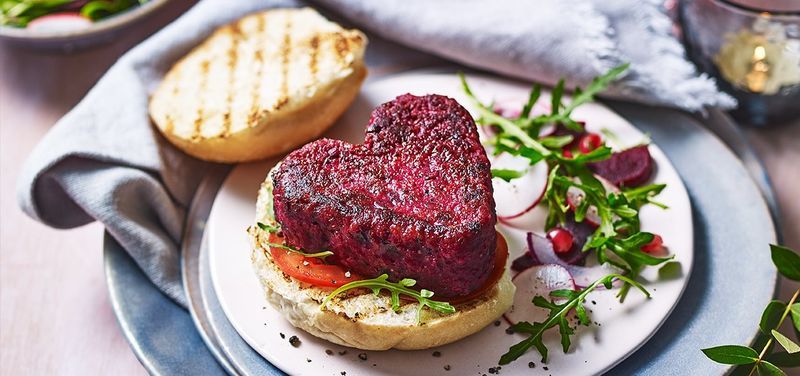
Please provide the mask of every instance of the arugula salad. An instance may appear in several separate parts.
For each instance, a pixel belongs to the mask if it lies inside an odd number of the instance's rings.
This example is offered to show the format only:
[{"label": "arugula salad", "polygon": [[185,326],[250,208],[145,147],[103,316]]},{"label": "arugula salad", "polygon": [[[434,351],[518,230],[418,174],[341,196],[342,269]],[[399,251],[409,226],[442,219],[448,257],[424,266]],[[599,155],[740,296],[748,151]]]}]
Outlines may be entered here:
[{"label": "arugula salad", "polygon": [[[563,101],[565,84],[562,79],[552,91],[548,110],[533,116],[534,108],[548,107],[539,103],[542,91],[541,85],[534,85],[523,108],[516,112],[483,103],[476,98],[463,75],[460,75],[463,90],[478,113],[476,122],[487,137],[484,145],[495,160],[514,158],[517,164],[493,165],[492,174],[502,184],[520,183],[512,188],[517,192],[529,190],[530,185],[541,184],[543,192],[533,204],[506,211],[498,202],[498,216],[501,221],[518,217],[541,202],[546,204],[545,238],[528,232],[528,252],[513,262],[512,268],[521,274],[533,266],[562,265],[579,270],[589,254],[594,254],[598,265],[592,273],[593,279],[575,280],[575,289],[570,285],[549,292],[548,296],[529,296],[530,304],[550,311],[542,322],[512,321],[512,332],[528,334],[528,338],[512,346],[498,361],[502,366],[517,359],[531,348],[535,348],[546,363],[549,351],[543,342],[543,334],[554,327],[560,333],[563,352],[569,351],[575,329],[570,323],[570,316],[576,316],[578,325],[590,325],[591,321],[584,305],[588,294],[598,288],[618,288],[617,296],[621,303],[633,287],[649,298],[651,294],[636,280],[644,268],[666,264],[674,257],[668,256],[661,236],[640,230],[639,210],[646,205],[666,206],[655,199],[666,186],[662,184],[646,184],[652,173],[652,160],[647,149],[647,140],[640,145],[616,152],[606,145],[601,135],[586,131],[584,123],[571,117],[577,107],[589,102],[628,68],[626,63],[595,79],[584,89],[576,87],[569,102]],[[537,169],[542,178],[533,179],[528,176]],[[609,132],[604,132],[608,138],[615,137]]]}]

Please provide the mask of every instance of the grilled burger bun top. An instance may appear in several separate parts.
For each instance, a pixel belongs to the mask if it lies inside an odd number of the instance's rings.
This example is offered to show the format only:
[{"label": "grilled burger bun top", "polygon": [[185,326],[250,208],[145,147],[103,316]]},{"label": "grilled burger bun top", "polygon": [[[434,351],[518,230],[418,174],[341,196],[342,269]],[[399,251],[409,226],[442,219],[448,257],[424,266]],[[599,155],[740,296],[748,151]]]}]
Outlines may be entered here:
[{"label": "grilled burger bun top", "polygon": [[203,160],[232,163],[262,159],[283,153],[318,136],[332,124],[354,99],[367,73],[362,59],[368,39],[359,31],[345,29],[326,19],[310,8],[296,9],[276,9],[250,15],[220,28],[171,68],[151,98],[150,114],[159,131],[173,144],[187,153]]},{"label": "grilled burger bun top", "polygon": [[[366,350],[385,350],[393,348],[404,350],[426,349],[453,342],[477,332],[497,319],[511,307],[515,288],[506,269],[496,283],[472,300],[454,305],[457,312],[450,314],[443,314],[423,308],[422,320],[418,325],[416,313],[419,303],[404,301],[399,313],[392,310],[390,297],[382,294],[376,295],[369,293],[357,295],[343,293],[329,301],[324,310],[319,306],[333,289],[313,286],[302,282],[284,273],[275,263],[268,248],[263,245],[267,240],[268,233],[252,225],[249,231],[252,249],[251,258],[256,273],[264,289],[267,301],[294,326],[334,343]],[[271,180],[269,176],[260,187],[257,204],[256,222],[271,224]]]}]

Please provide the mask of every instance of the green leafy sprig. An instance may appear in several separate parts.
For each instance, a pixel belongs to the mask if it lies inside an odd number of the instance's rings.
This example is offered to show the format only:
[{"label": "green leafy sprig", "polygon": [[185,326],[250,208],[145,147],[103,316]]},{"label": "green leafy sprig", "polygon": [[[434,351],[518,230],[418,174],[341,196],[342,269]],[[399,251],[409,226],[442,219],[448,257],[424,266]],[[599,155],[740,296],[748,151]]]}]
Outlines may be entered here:
[{"label": "green leafy sprig", "polygon": [[580,291],[566,290],[551,291],[550,296],[566,300],[558,304],[555,300],[548,300],[541,296],[535,296],[532,301],[534,305],[550,310],[547,318],[542,322],[519,322],[511,327],[514,332],[530,334],[528,338],[512,346],[500,359],[499,364],[504,365],[517,359],[533,346],[542,356],[542,361],[547,362],[548,350],[543,341],[543,334],[551,328],[558,327],[561,338],[562,350],[567,353],[571,345],[571,337],[574,333],[574,329],[570,326],[567,316],[573,309],[581,325],[589,326],[590,320],[584,305],[587,295],[600,285],[610,289],[615,280],[620,280],[639,289],[646,297],[650,297],[649,292],[639,283],[625,276],[617,274],[611,274],[597,280]]},{"label": "green leafy sprig", "polygon": [[[272,247],[287,250],[291,252],[299,254],[305,257],[314,258],[324,258],[333,255],[334,253],[330,251],[325,251],[313,253],[307,253],[297,248],[284,244],[275,243],[266,241],[263,241],[262,244]],[[281,230],[279,226],[275,226],[269,225],[258,221],[257,225],[260,229],[269,233],[277,233]]]},{"label": "green leafy sprig", "polygon": [[[800,367],[800,345],[781,333],[777,330],[787,318],[791,317],[795,336],[800,340],[800,303],[797,302],[800,295],[799,288],[786,303],[775,300],[769,303],[762,314],[759,326],[760,334],[753,347],[741,345],[725,345],[702,349],[703,353],[713,361],[724,364],[737,366],[733,373],[735,375],[752,375],[756,373],[760,375],[786,375],[782,368]],[[800,281],[800,256],[789,248],[778,245],[771,245],[771,251],[772,261],[783,276],[791,280]],[[778,343],[784,351],[771,353],[774,342]],[[761,348],[760,352],[754,348]]]},{"label": "green leafy sprig", "polygon": [[[561,101],[565,88],[565,80],[560,80],[554,88],[551,95],[551,114],[547,115],[542,115],[528,119],[520,123],[525,128],[531,128],[540,129],[542,125],[553,123],[560,123],[565,125],[569,129],[577,131],[583,130],[580,124],[571,118],[572,112],[578,107],[586,103],[593,101],[595,96],[606,89],[610,83],[614,81],[625,71],[629,68],[629,64],[627,63],[611,69],[605,74],[597,77],[584,89],[576,86],[573,91],[572,99],[569,103],[565,104]],[[532,108],[538,98],[541,87],[537,84],[532,91],[529,101],[525,108]],[[523,112],[527,117],[530,111],[529,109],[527,113]],[[538,94],[535,97],[534,92]]]},{"label": "green leafy sprig", "polygon": [[400,309],[400,294],[415,298],[419,304],[416,313],[417,323],[421,323],[421,312],[424,307],[428,307],[435,311],[446,314],[450,314],[456,311],[454,307],[448,302],[437,301],[430,299],[435,293],[425,289],[418,291],[411,289],[416,283],[415,279],[405,278],[396,283],[388,281],[388,274],[383,274],[378,277],[370,279],[354,281],[346,284],[338,288],[329,294],[320,305],[320,309],[324,310],[331,299],[336,296],[346,291],[357,288],[369,288],[376,296],[384,289],[390,292],[392,308],[397,313]]}]

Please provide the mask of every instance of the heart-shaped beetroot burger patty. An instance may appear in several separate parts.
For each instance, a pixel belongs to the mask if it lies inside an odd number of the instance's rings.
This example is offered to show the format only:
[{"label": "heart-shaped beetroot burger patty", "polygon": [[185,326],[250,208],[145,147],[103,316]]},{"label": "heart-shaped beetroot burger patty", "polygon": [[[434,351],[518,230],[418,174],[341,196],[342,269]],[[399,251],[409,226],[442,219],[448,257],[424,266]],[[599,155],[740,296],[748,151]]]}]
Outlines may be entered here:
[{"label": "heart-shaped beetroot burger patty", "polygon": [[479,141],[475,124],[469,113],[453,99],[437,95],[417,96],[406,94],[376,108],[371,116],[363,145],[355,145],[338,140],[324,139],[310,143],[288,155],[272,175],[275,215],[288,244],[307,250],[330,250],[335,254],[328,259],[366,277],[374,277],[386,272],[394,282],[405,277],[416,279],[418,287],[429,289],[443,297],[463,296],[481,287],[493,269],[496,242],[494,205],[489,161]]}]

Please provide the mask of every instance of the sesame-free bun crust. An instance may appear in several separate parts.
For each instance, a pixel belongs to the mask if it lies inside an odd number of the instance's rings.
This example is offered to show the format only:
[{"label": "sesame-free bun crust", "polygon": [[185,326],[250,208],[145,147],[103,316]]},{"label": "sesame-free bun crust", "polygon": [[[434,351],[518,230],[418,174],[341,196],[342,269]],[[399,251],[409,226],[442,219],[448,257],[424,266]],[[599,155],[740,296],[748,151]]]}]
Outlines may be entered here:
[{"label": "sesame-free bun crust", "polygon": [[149,110],[156,127],[173,144],[188,154],[204,160],[229,163],[258,160],[281,154],[317,137],[334,123],[356,96],[366,75],[363,56],[368,39],[359,30],[347,30],[326,19],[310,8],[297,9],[275,9],[247,16],[219,29],[171,68],[151,98]]},{"label": "sesame-free bun crust", "polygon": [[[418,326],[416,314],[418,303],[404,302],[399,313],[392,310],[390,298],[382,294],[377,296],[370,293],[358,295],[341,294],[330,301],[325,310],[320,309],[320,304],[332,290],[320,288],[303,283],[283,273],[273,261],[269,252],[262,244],[266,241],[267,233],[252,225],[249,231],[252,248],[251,260],[256,273],[264,289],[267,301],[293,325],[313,335],[341,345],[367,350],[384,350],[391,349],[410,350],[431,348],[453,342],[477,332],[497,319],[511,306],[515,289],[506,271],[496,284],[487,290],[485,294],[469,302],[455,305],[456,313],[445,315],[423,308],[422,323]],[[256,222],[271,223],[269,212],[272,180],[268,177],[259,190],[257,206]]]}]

